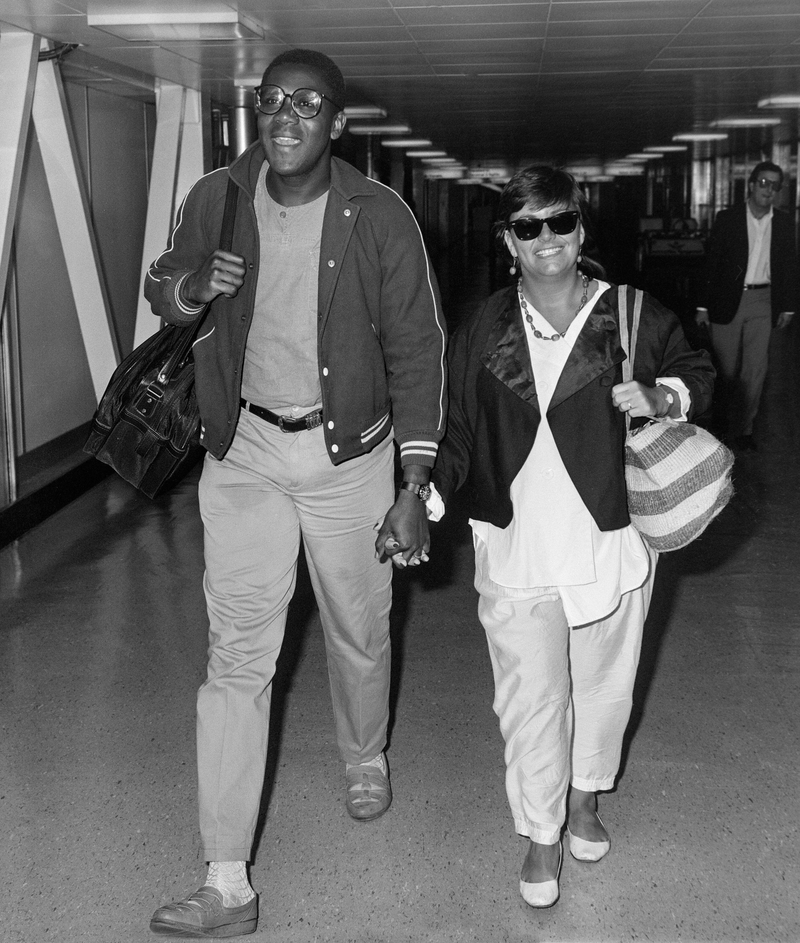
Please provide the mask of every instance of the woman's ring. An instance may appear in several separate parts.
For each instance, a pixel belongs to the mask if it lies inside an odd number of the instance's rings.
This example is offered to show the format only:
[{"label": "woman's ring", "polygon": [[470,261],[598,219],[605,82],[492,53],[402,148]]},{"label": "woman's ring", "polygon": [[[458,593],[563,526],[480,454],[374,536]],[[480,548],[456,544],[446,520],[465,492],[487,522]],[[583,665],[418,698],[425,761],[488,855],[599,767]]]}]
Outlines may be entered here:
[{"label": "woman's ring", "polygon": [[625,411],[629,411],[631,407],[631,405],[629,401],[627,401],[624,405],[624,407]]}]

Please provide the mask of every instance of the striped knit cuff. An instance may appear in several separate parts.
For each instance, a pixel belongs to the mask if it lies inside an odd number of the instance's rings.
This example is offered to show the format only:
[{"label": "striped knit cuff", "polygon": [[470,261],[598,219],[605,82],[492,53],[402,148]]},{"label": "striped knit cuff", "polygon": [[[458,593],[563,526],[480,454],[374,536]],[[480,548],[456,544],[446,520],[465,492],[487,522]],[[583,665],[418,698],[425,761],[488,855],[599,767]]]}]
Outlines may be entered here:
[{"label": "striped knit cuff", "polygon": [[174,282],[173,295],[175,306],[180,313],[191,316],[203,311],[206,306],[205,304],[197,305],[192,305],[183,300],[181,293],[181,289],[184,282],[191,272],[185,272]]},{"label": "striped knit cuff", "polygon": [[400,460],[402,466],[411,465],[415,464],[430,467],[434,465],[438,451],[438,445],[435,441],[429,440],[411,440],[400,444]]}]

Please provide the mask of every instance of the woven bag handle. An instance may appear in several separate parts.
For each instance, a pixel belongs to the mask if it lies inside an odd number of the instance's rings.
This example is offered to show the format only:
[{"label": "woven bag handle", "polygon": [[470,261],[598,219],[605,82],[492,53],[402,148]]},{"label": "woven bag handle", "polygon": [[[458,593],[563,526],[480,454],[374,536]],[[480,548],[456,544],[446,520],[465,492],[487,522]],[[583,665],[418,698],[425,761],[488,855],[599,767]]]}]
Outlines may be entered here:
[{"label": "woven bag handle", "polygon": [[[630,382],[633,377],[633,368],[643,297],[642,289],[635,289],[633,318],[629,332],[627,312],[627,286],[621,284],[618,288],[619,327],[621,344],[627,356],[622,365],[623,382]],[[630,429],[630,415],[626,412],[626,429]]]}]

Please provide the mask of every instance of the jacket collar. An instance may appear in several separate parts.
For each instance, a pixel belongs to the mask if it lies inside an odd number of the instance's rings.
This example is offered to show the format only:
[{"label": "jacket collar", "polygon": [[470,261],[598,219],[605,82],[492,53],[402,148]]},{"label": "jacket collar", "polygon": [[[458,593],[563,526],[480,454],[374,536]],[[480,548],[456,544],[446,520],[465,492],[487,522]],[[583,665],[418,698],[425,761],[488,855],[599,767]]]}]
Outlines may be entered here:
[{"label": "jacket collar", "polygon": [[[550,403],[551,410],[625,358],[619,338],[616,292],[614,287],[598,299],[576,341],[563,370]],[[481,361],[494,376],[527,403],[538,410],[538,401],[525,333],[525,325],[518,308],[516,287],[512,286],[501,293],[499,313],[488,336]]]},{"label": "jacket collar", "polygon": [[[354,167],[339,158],[333,157],[331,163],[331,189],[335,190],[347,201],[356,197],[374,195],[377,191],[377,185]],[[234,160],[229,169],[230,175],[248,194],[252,200],[255,194],[259,173],[266,158],[262,145],[257,141]]]}]

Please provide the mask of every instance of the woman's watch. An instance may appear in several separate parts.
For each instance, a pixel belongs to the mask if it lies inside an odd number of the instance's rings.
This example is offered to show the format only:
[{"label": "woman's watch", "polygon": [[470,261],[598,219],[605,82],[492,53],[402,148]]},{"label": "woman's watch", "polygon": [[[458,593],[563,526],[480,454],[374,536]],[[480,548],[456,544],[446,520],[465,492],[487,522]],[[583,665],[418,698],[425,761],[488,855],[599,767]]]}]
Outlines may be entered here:
[{"label": "woman's watch", "polygon": [[425,501],[431,496],[431,489],[429,485],[408,481],[403,481],[400,486],[400,490],[405,490],[416,494],[421,501]]},{"label": "woman's watch", "polygon": [[667,404],[666,410],[662,416],[668,416],[671,410],[674,403],[674,395],[670,392],[664,390]]}]

